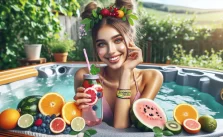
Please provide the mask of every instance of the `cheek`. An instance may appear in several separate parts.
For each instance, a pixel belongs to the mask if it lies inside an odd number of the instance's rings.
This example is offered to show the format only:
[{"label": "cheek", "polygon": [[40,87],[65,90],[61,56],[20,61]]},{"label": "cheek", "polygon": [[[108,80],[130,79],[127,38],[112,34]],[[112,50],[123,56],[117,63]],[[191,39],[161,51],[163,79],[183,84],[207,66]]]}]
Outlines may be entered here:
[{"label": "cheek", "polygon": [[106,50],[104,49],[97,49],[98,55],[100,56],[105,54],[106,52]]},{"label": "cheek", "polygon": [[122,50],[124,50],[126,48],[125,45],[121,45],[120,48]]}]

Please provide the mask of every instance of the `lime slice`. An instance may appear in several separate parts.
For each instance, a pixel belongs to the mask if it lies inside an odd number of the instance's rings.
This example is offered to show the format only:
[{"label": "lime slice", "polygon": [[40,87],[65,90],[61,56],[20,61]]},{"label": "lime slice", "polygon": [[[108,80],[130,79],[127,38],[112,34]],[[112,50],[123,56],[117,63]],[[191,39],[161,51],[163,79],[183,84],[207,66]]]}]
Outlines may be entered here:
[{"label": "lime slice", "polygon": [[71,122],[71,128],[75,131],[80,131],[84,129],[85,125],[85,120],[81,117],[75,117]]},{"label": "lime slice", "polygon": [[32,115],[28,114],[25,114],[21,116],[18,120],[18,125],[19,127],[24,129],[27,128],[31,127],[34,122],[34,119]]}]

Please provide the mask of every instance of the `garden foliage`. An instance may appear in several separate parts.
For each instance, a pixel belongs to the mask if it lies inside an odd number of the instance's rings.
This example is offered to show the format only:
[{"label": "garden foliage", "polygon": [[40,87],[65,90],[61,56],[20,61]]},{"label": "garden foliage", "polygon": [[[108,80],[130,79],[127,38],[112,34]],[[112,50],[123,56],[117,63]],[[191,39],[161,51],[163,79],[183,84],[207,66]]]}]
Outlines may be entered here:
[{"label": "garden foliage", "polygon": [[[170,16],[166,19],[161,20],[157,20],[153,15],[149,14],[145,14],[145,11],[141,8],[139,8],[139,16],[140,18],[138,32],[138,44],[143,50],[144,54],[144,61],[148,62],[157,63],[166,63],[166,57],[168,56],[172,58],[174,48],[173,45],[182,45],[182,48],[189,52],[193,48],[193,55],[203,55],[205,50],[211,52],[211,49],[218,51],[222,49],[223,41],[222,36],[223,38],[223,31],[221,27],[216,29],[201,27],[195,27],[194,22],[196,18],[179,20],[174,17],[175,16]],[[151,54],[147,53],[150,45],[152,51]],[[147,60],[149,55],[152,60]]]},{"label": "garden foliage", "polygon": [[59,1],[45,0],[0,0],[0,60],[0,70],[10,68],[14,68],[18,66],[18,59],[25,57],[24,52],[24,43],[38,43],[43,44],[41,55],[47,58],[49,56],[48,52],[48,48],[46,46],[47,40],[48,42],[52,35],[60,31],[61,29],[60,23],[58,17],[59,13],[66,15],[76,15],[76,11],[79,7],[77,0],[63,0],[63,2]]}]

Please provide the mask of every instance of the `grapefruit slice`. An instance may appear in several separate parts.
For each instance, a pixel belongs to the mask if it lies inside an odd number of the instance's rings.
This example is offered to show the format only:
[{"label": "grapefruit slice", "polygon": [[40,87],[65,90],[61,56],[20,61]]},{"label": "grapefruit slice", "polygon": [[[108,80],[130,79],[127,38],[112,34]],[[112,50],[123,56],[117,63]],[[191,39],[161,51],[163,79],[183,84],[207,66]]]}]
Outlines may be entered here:
[{"label": "grapefruit slice", "polygon": [[59,94],[54,92],[50,92],[50,93],[45,94],[40,100],[38,104],[39,109],[42,114],[45,115],[51,115],[56,114],[54,115],[59,116],[61,112],[62,107],[64,106],[65,102],[64,98]]},{"label": "grapefruit slice", "polygon": [[64,131],[66,126],[66,124],[64,120],[62,118],[58,117],[54,119],[50,122],[50,130],[54,133],[60,133]]},{"label": "grapefruit slice", "polygon": [[78,117],[74,118],[71,122],[71,127],[73,130],[79,132],[77,131],[82,131],[84,129],[85,125],[85,120],[81,117]]},{"label": "grapefruit slice", "polygon": [[72,102],[68,102],[63,106],[62,111],[62,117],[69,126],[73,118],[74,119],[76,117],[83,115],[81,114],[81,110],[79,110],[75,102],[71,101]]},{"label": "grapefruit slice", "polygon": [[97,96],[98,98],[102,98],[103,96],[103,89],[101,85],[99,84],[97,84],[92,87],[95,88],[97,92]]},{"label": "grapefruit slice", "polygon": [[85,104],[91,105],[94,105],[97,101],[98,100],[97,93],[96,89],[91,87],[86,89],[85,89],[84,93],[86,93],[92,96],[91,97],[90,99],[92,100],[89,102]]},{"label": "grapefruit slice", "polygon": [[193,106],[189,104],[183,103],[184,104],[180,104],[175,107],[173,112],[173,116],[176,121],[181,125],[182,125],[184,120],[190,118],[196,120],[198,120],[199,116],[198,111]]},{"label": "grapefruit slice", "polygon": [[34,122],[34,117],[32,115],[28,114],[25,114],[21,116],[18,120],[18,126],[23,129],[24,129],[28,128],[32,126]]},{"label": "grapefruit slice", "polygon": [[186,119],[185,121],[184,119],[183,126],[185,131],[191,134],[195,134],[199,132],[201,128],[201,127],[200,123],[196,120],[192,119]]}]

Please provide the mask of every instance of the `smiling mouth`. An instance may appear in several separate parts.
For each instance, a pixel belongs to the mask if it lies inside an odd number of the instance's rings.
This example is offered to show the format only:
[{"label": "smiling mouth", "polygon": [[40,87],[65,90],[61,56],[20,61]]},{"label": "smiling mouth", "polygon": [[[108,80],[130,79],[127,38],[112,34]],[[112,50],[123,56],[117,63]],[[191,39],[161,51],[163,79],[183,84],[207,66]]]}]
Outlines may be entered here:
[{"label": "smiling mouth", "polygon": [[109,62],[111,63],[115,63],[119,61],[120,57],[120,55],[118,56],[108,58]]}]

